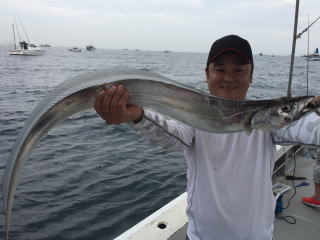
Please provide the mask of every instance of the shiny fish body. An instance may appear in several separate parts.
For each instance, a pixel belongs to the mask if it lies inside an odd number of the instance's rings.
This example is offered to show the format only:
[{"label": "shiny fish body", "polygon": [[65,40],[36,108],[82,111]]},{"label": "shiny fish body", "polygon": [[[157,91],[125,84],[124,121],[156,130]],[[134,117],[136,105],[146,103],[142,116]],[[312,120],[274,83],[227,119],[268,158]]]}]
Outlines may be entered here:
[{"label": "shiny fish body", "polygon": [[[223,133],[239,131],[249,131],[255,128],[266,129],[272,129],[281,127],[291,122],[311,109],[305,108],[313,97],[302,97],[289,99],[284,99],[253,101],[245,101],[225,100],[176,82],[172,80],[148,71],[127,69],[112,69],[114,70],[99,71],[92,73],[84,74],[66,81],[54,88],[48,96],[42,100],[31,114],[20,133],[9,156],[3,177],[3,201],[5,212],[5,226],[6,236],[8,240],[11,211],[14,195],[17,185],[19,173],[28,156],[39,140],[54,126],[68,117],[81,111],[92,108],[97,92],[111,85],[122,84],[127,88],[130,94],[130,102],[156,111],[194,127],[206,131]],[[265,119],[266,110],[268,115],[274,114],[274,117]],[[284,116],[281,109],[286,109]],[[288,112],[288,105],[291,111]]]}]

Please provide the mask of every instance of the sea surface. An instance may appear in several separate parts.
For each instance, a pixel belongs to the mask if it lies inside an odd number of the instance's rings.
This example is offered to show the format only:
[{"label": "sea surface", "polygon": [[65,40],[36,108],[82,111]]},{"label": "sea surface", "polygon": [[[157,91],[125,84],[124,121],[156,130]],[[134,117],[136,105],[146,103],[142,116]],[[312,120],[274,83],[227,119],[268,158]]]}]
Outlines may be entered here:
[{"label": "sea surface", "polygon": [[[114,238],[181,194],[186,190],[186,165],[182,152],[173,152],[164,150],[141,136],[128,125],[108,126],[91,110],[72,116],[51,130],[34,149],[21,173],[13,207],[10,237],[16,240],[36,240],[85,239],[106,240]],[[147,69],[202,90],[207,91],[204,71],[207,53],[158,52],[154,51],[118,50],[97,49],[94,53],[83,50],[79,53],[70,52],[67,48],[49,47],[43,56],[8,56],[9,46],[0,46],[0,175],[2,176],[7,159],[18,134],[31,112],[53,87],[69,78],[87,72],[119,66],[140,69]],[[255,67],[253,81],[248,94],[248,99],[266,99],[286,96],[290,61],[290,56],[265,56],[254,56]],[[306,58],[296,56],[293,80],[293,96],[307,95],[307,83]],[[309,94],[320,95],[320,62],[309,62]],[[4,239],[4,214],[0,218],[0,239]]]}]

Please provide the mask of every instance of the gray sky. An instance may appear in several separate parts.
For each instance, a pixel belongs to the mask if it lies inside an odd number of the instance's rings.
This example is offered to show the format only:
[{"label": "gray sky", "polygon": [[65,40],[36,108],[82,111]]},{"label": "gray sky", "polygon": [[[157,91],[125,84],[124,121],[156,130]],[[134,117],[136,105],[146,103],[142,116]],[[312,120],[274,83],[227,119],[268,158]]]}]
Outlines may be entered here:
[{"label": "gray sky", "polygon": [[[261,52],[266,54],[289,55],[291,51],[295,4],[295,0],[143,0],[0,0],[0,44],[8,43],[13,41],[12,30],[13,15],[15,15],[19,26],[21,19],[31,41],[37,44],[49,43],[54,46],[64,46],[69,47],[73,46],[84,47],[92,42],[97,48],[118,49],[165,50],[193,52],[208,52],[213,40],[228,34],[236,34],[249,40],[252,46],[254,54]],[[307,26],[309,13],[310,23],[320,16],[320,0],[300,0],[300,8],[298,32],[302,31]],[[320,19],[310,30],[310,51],[314,51],[315,47],[320,47]],[[306,54],[307,49],[307,32],[297,42],[296,55]],[[24,35],[21,26],[19,35]]]}]

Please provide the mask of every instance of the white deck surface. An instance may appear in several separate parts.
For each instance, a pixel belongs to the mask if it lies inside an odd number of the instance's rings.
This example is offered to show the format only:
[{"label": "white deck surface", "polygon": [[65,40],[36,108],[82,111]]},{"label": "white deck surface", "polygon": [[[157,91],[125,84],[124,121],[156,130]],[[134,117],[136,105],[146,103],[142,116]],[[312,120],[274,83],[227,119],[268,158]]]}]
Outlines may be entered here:
[{"label": "white deck surface", "polygon": [[[299,240],[303,239],[308,240],[320,240],[320,209],[307,206],[300,201],[303,196],[312,196],[314,189],[312,178],[314,160],[310,158],[304,158],[300,156],[296,156],[296,163],[297,161],[295,176],[306,177],[309,179],[303,180],[311,184],[310,185],[296,188],[297,192],[293,199],[292,199],[288,208],[283,211],[283,216],[293,216],[297,220],[296,224],[289,224],[283,220],[275,219],[275,223],[274,240]],[[187,203],[186,202],[186,192],[162,208],[115,239],[118,240],[142,240],[146,239],[159,240],[185,240],[186,236],[187,222],[187,217],[185,211]],[[284,194],[283,202],[286,207],[287,204],[287,199],[293,194],[293,188],[285,193]],[[287,147],[285,148],[278,149],[278,157],[284,154],[288,149]],[[281,182],[287,185],[292,186],[293,181],[281,180]],[[158,227],[159,223],[164,223],[166,226],[163,230]],[[301,181],[295,180],[295,185],[299,184]]]},{"label": "white deck surface", "polygon": [[[306,197],[312,196],[314,192],[314,185],[312,180],[313,172],[313,168],[314,160],[309,158],[303,158],[300,156],[296,157],[297,163],[297,167],[296,171],[295,176],[311,178],[305,181],[311,184],[308,186],[296,187],[297,192],[294,198],[290,202],[289,208],[283,211],[283,215],[287,216],[288,215],[292,216],[296,218],[296,224],[289,224],[282,220],[276,219],[275,221],[274,240],[299,240],[303,239],[308,240],[320,240],[320,208],[316,208],[308,206],[302,203],[301,198]],[[286,205],[288,199],[293,193],[293,189],[292,189],[284,194],[284,205]],[[281,181],[281,182],[293,187],[292,181],[285,180]],[[300,181],[296,180],[294,185],[297,185],[303,181]]]}]

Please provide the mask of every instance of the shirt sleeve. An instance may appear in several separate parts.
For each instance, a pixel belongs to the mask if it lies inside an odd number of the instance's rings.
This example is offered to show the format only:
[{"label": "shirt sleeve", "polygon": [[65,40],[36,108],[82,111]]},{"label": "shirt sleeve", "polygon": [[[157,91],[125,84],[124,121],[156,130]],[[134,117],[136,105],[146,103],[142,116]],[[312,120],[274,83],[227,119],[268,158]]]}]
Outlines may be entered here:
[{"label": "shirt sleeve", "polygon": [[309,145],[317,147],[320,147],[320,117],[315,113],[311,113],[304,116],[298,120],[285,127],[275,131],[271,132],[273,140],[276,144],[284,145],[297,144]]},{"label": "shirt sleeve", "polygon": [[191,147],[194,137],[194,130],[193,128],[176,121],[172,120],[168,120],[159,114],[148,110],[144,110],[144,115],[141,121],[135,124],[133,123],[130,124],[133,128],[137,130],[144,136],[160,145],[162,148],[170,150],[181,150],[188,149]]}]

